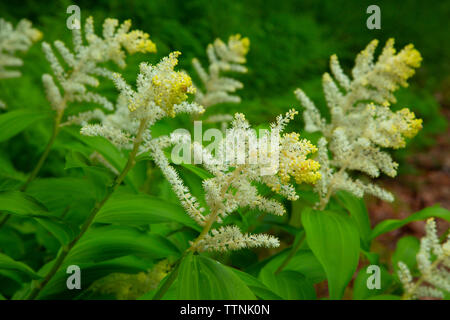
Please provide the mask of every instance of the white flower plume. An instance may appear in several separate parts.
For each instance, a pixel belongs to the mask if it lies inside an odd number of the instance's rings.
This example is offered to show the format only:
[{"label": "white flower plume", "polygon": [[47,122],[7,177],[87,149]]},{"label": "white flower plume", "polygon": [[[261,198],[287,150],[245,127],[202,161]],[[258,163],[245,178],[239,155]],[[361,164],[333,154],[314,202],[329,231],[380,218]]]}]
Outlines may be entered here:
[{"label": "white flower plume", "polygon": [[[84,28],[84,42],[80,29],[73,29],[73,52],[60,40],[55,41],[54,46],[68,68],[66,69],[60,62],[50,44],[44,42],[42,46],[47,59],[50,63],[53,75],[44,74],[42,78],[48,99],[53,109],[62,112],[67,106],[67,102],[91,102],[102,105],[107,110],[113,110],[113,104],[100,94],[90,91],[89,87],[96,87],[100,84],[97,76],[112,78],[114,73],[98,64],[113,60],[121,68],[125,67],[125,52],[122,48],[131,54],[137,52],[156,52],[156,47],[147,34],[139,30],[130,31],[131,21],[127,20],[119,26],[118,20],[109,18],[104,21],[103,28],[103,37],[97,36],[94,31],[93,17],[89,17],[86,21]],[[59,92],[61,87],[63,93]]]},{"label": "white flower plume", "polygon": [[230,72],[247,73],[247,68],[243,65],[246,61],[245,57],[248,52],[250,43],[249,38],[242,38],[240,34],[229,36],[228,43],[224,43],[221,39],[216,39],[213,44],[209,44],[207,48],[207,53],[209,61],[208,72],[204,69],[198,59],[193,59],[192,63],[197,74],[201,80],[204,88],[204,91],[198,87],[195,96],[196,102],[202,105],[206,108],[219,103],[240,103],[240,97],[232,94],[238,89],[242,88],[243,84],[237,80],[229,77],[223,76],[223,72]]},{"label": "white flower plume", "polygon": [[[422,126],[422,119],[416,119],[414,113],[405,108],[394,113],[388,106],[396,101],[393,92],[401,86],[407,86],[407,79],[414,74],[414,69],[420,66],[421,54],[410,44],[397,53],[393,46],[394,42],[391,38],[386,44],[378,60],[374,63],[374,52],[378,41],[373,41],[357,56],[355,65],[352,71],[352,79],[344,73],[335,54],[330,58],[330,68],[335,79],[326,72],[323,77],[323,89],[331,117],[330,123],[324,120],[315,105],[300,88],[294,92],[305,109],[303,114],[307,131],[321,131],[325,139],[319,145],[322,180],[316,185],[321,198],[320,206],[323,208],[335,191],[342,189],[347,190],[360,197],[367,193],[388,201],[393,201],[393,195],[372,183],[352,178],[349,171],[359,171],[374,179],[382,173],[392,177],[396,175],[398,165],[383,148],[400,148],[406,145],[405,139],[414,137]],[[328,150],[331,151],[332,157],[328,159]]]},{"label": "white flower plume", "polygon": [[[242,235],[237,227],[228,227],[209,232],[214,223],[222,223],[224,217],[234,212],[239,208],[251,208],[277,215],[282,215],[286,212],[281,202],[262,196],[257,189],[257,184],[264,184],[270,187],[272,191],[293,200],[298,198],[294,186],[290,183],[291,178],[298,182],[314,183],[321,177],[318,172],[319,166],[316,161],[307,158],[308,154],[315,152],[316,148],[307,140],[300,140],[297,133],[281,134],[286,125],[296,114],[296,110],[291,110],[284,116],[279,116],[276,122],[271,125],[271,131],[267,130],[258,136],[248,123],[243,114],[235,114],[233,122],[224,139],[220,140],[214,156],[210,151],[197,142],[191,143],[190,136],[179,134],[174,134],[157,138],[147,145],[153,158],[171,184],[174,191],[188,214],[208,231],[193,246],[197,250],[210,250],[239,249],[244,246],[251,247],[262,245],[271,247],[278,244],[276,239],[263,235]],[[166,157],[163,150],[175,144],[187,143],[190,147],[189,151],[194,153],[194,158],[201,159],[204,167],[213,177],[203,180],[203,187],[208,210],[202,207],[184,184]],[[231,245],[225,240],[229,238],[240,242],[234,246]]]},{"label": "white flower plume", "polygon": [[[23,60],[16,56],[16,52],[24,52],[28,50],[34,42],[39,41],[42,37],[42,33],[38,30],[32,27],[32,23],[25,19],[20,20],[16,27],[2,18],[0,18],[0,79],[5,78],[21,77],[21,72],[12,68],[23,66]],[[0,100],[0,109],[6,107],[5,103]]]},{"label": "white flower plume", "polygon": [[429,218],[426,224],[426,236],[422,238],[419,251],[416,257],[417,261],[417,265],[420,272],[420,276],[415,282],[408,267],[404,262],[398,262],[399,270],[398,274],[403,286],[405,292],[403,298],[406,299],[415,299],[423,297],[427,297],[444,298],[443,292],[450,292],[450,234],[447,238],[445,242],[441,244],[437,235],[436,224],[433,218]]}]

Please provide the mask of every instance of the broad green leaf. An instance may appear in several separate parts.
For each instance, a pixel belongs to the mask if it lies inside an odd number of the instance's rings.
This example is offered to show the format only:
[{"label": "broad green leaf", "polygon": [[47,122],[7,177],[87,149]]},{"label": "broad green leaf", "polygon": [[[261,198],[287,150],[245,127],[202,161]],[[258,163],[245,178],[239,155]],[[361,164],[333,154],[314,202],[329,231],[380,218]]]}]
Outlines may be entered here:
[{"label": "broad green leaf", "polygon": [[[283,270],[287,270],[299,272],[314,283],[319,283],[326,279],[326,275],[323,268],[321,264],[310,250],[299,250],[291,259],[287,265],[286,265]],[[274,273],[289,254],[289,250],[287,250],[273,258],[261,269],[261,273]]]},{"label": "broad green leaf", "polygon": [[2,253],[0,253],[0,270],[9,270],[21,273],[29,278],[34,279],[40,279],[39,275],[28,266],[25,264],[21,262],[13,260],[13,259],[6,255]]},{"label": "broad green leaf", "polygon": [[4,154],[0,153],[0,191],[15,190],[19,189],[21,185],[25,182],[26,178],[25,174],[21,172],[16,170],[10,159]]},{"label": "broad green leaf", "polygon": [[17,190],[18,189],[22,186],[25,180],[24,178],[20,178],[16,176],[4,172],[0,172],[0,192],[3,191]]},{"label": "broad green leaf", "polygon": [[22,216],[39,217],[43,217],[50,216],[46,208],[34,198],[22,192],[18,191],[8,191],[6,192],[0,192],[0,212],[7,212],[13,214]]},{"label": "broad green leaf", "polygon": [[288,300],[314,300],[317,298],[313,283],[313,282],[302,274],[296,271],[284,270],[277,274],[266,269],[263,269],[260,274],[259,277],[264,284],[282,298]]},{"label": "broad green leaf", "polygon": [[70,150],[66,155],[65,169],[77,168],[81,168],[89,166],[88,162],[85,156],[80,152],[72,150]]},{"label": "broad green leaf", "polygon": [[397,229],[411,222],[419,220],[424,220],[432,217],[436,217],[441,218],[447,221],[450,221],[450,210],[445,209],[440,207],[439,205],[434,205],[436,206],[429,207],[417,212],[402,220],[395,219],[391,219],[385,220],[376,225],[372,231],[371,235],[371,239],[373,239],[384,233]]},{"label": "broad green leaf", "polygon": [[[100,153],[117,171],[121,172],[126,165],[127,159],[111,142],[106,139],[102,137],[93,137],[80,135],[78,131],[68,128],[63,129],[68,133],[88,146],[92,149]],[[139,188],[139,179],[136,174],[137,171],[131,170],[126,177],[125,180],[136,192]]]},{"label": "broad green leaf", "polygon": [[398,270],[398,262],[403,262],[408,266],[410,270],[415,270],[417,263],[416,256],[420,248],[420,241],[416,237],[412,236],[406,236],[398,240],[395,252],[392,256],[392,265],[394,269],[395,275]]},{"label": "broad green leaf", "polygon": [[[68,276],[66,272],[68,266],[70,262],[63,265],[44,289],[39,296],[40,299],[72,299],[80,295],[86,294],[90,286],[94,281],[99,279],[112,273],[136,273],[146,271],[151,268],[153,264],[133,256],[124,256],[122,257],[100,262],[90,263],[88,262],[76,264],[81,268],[81,290],[68,290],[66,283]],[[47,265],[45,269],[47,269],[52,266],[53,261]]]},{"label": "broad green leaf", "polygon": [[106,196],[107,188],[112,185],[116,172],[111,171],[112,168],[107,168],[103,166],[98,166],[91,164],[85,156],[80,152],[72,150],[66,154],[66,158],[65,169],[81,168],[84,173],[86,177],[92,185],[92,191],[95,192],[96,198],[97,200],[101,200]]},{"label": "broad green leaf", "polygon": [[78,225],[85,221],[95,202],[95,193],[92,191],[93,187],[88,179],[69,177],[62,177],[60,178],[38,179],[32,182],[27,190],[27,194],[29,194],[44,204],[51,212],[59,217],[64,217],[64,221],[70,221],[73,225]]},{"label": "broad green leaf", "polygon": [[268,287],[259,280],[251,275],[242,271],[232,268],[228,268],[230,269],[236,274],[238,275],[240,279],[246,283],[246,284],[257,297],[262,299],[265,300],[281,300],[282,298],[269,289]]},{"label": "broad green leaf", "polygon": [[71,240],[74,234],[71,228],[65,224],[62,220],[48,212],[46,208],[39,202],[31,196],[19,191],[9,191],[0,193],[0,211],[16,215],[31,217],[35,219],[58,239],[61,243],[66,244]]},{"label": "broad green leaf", "polygon": [[[25,244],[25,240],[21,238],[20,233],[16,230],[12,228],[2,227],[0,234],[0,247],[2,252],[7,255],[16,260],[19,260],[24,257],[26,251]],[[1,214],[0,217],[4,217]]]},{"label": "broad green leaf", "polygon": [[183,167],[187,169],[195,174],[203,180],[213,177],[213,175],[204,169],[191,164],[186,164],[182,163],[184,164],[179,164]]},{"label": "broad green leaf", "polygon": [[345,288],[351,279],[357,267],[359,258],[360,244],[358,228],[355,222],[351,217],[328,211],[316,211],[312,210],[305,210],[302,214],[302,222],[306,232],[306,238],[309,246],[314,254],[322,265],[327,276],[330,296],[331,299],[340,299],[344,292]]},{"label": "broad green leaf", "polygon": [[[379,266],[380,270],[379,275],[379,280],[380,288],[373,287],[369,288],[369,286],[376,284],[374,276],[375,277],[377,276],[374,270],[367,270],[367,266],[362,268],[361,268],[354,282],[353,287],[353,300],[363,300],[379,295],[383,294],[391,286],[392,282],[392,276],[383,266]],[[368,284],[369,280],[369,285]]]},{"label": "broad green leaf", "polygon": [[38,222],[46,229],[57,238],[61,244],[66,245],[75,237],[77,231],[75,228],[68,225],[61,221],[54,219],[40,218],[36,218],[37,223]]},{"label": "broad green leaf", "polygon": [[0,115],[0,142],[7,140],[17,134],[24,130],[28,127],[35,122],[42,120],[49,117],[50,115],[49,113],[40,111],[34,111],[26,109],[22,109],[20,110],[16,110],[10,111]]},{"label": "broad green leaf", "polygon": [[228,268],[224,266],[217,261],[211,259],[200,255],[188,254],[181,263],[178,275],[178,284],[177,299],[202,300],[240,300],[257,299],[245,283],[233,272]]},{"label": "broad green leaf", "polygon": [[361,247],[369,251],[370,247],[370,238],[371,228],[369,216],[367,208],[363,199],[362,198],[358,198],[350,193],[345,191],[340,191],[337,193],[337,197],[355,220],[357,224],[359,232],[361,239]]},{"label": "broad green leaf", "polygon": [[156,259],[159,258],[166,258],[170,256],[175,256],[179,254],[177,248],[168,240],[161,236],[147,233],[141,232],[134,228],[115,226],[106,226],[91,229],[86,233],[70,252],[66,259],[70,263],[76,264],[84,262],[97,262],[116,258],[122,256],[134,254],[148,257]]},{"label": "broad green leaf", "polygon": [[143,194],[136,195],[132,194],[119,193],[113,195],[102,208],[98,214],[95,221],[98,222],[134,226],[157,223],[170,222],[177,222],[195,229],[200,230],[196,224],[185,212],[181,207],[160,199]]},{"label": "broad green leaf", "polygon": [[85,202],[89,203],[91,207],[96,197],[91,193],[92,186],[87,179],[71,177],[61,177],[59,178],[55,178],[37,179],[31,183],[27,190],[27,194],[29,194],[41,202],[52,212],[54,212],[59,215],[63,213],[68,207],[70,208]]}]

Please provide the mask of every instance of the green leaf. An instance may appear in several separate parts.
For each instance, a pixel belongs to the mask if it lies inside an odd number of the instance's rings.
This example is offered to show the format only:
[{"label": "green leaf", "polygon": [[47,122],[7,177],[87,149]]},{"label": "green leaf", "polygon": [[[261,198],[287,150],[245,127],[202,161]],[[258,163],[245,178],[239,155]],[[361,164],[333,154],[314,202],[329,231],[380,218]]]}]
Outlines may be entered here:
[{"label": "green leaf", "polygon": [[299,272],[288,270],[284,270],[276,275],[274,272],[267,272],[267,269],[263,269],[259,276],[262,282],[269,288],[284,299],[289,300],[313,300],[317,299],[315,290],[312,281]]},{"label": "green leaf", "polygon": [[63,177],[59,178],[38,179],[32,182],[27,190],[27,194],[31,195],[45,205],[52,214],[63,217],[65,221],[69,221],[71,224],[78,225],[85,221],[95,202],[96,195],[93,191],[92,183],[87,179],[71,177]]},{"label": "green leaf", "polygon": [[112,183],[114,179],[115,175],[109,168],[102,166],[91,165],[86,157],[80,152],[72,150],[66,155],[66,160],[65,169],[81,168],[84,173],[86,177],[92,185],[92,190],[96,194],[96,199],[100,201],[102,199],[106,196],[107,189]]},{"label": "green leaf", "polygon": [[26,264],[14,260],[8,256],[4,254],[0,253],[0,270],[10,270],[21,273],[29,278],[34,279],[39,279],[40,277],[39,275],[28,266]]},{"label": "green leaf", "polygon": [[33,218],[49,231],[63,244],[67,244],[72,238],[74,234],[73,230],[60,219],[56,216],[47,211],[47,209],[39,202],[31,196],[19,191],[9,191],[0,193],[0,211],[7,212],[14,215],[24,216]]},{"label": "green leaf", "polygon": [[[95,263],[86,262],[77,264],[81,270],[81,290],[68,290],[66,283],[68,275],[66,272],[68,266],[70,262],[63,265],[44,289],[39,296],[40,299],[72,299],[86,292],[94,281],[99,279],[112,273],[136,273],[148,270],[152,265],[152,263],[146,262],[134,256],[123,256],[123,257]],[[47,267],[51,267],[53,260]]]},{"label": "green leaf", "polygon": [[71,177],[61,177],[59,178],[55,178],[37,179],[31,183],[27,190],[27,194],[29,194],[42,203],[51,211],[59,215],[63,213],[67,208],[78,207],[82,203],[87,203],[91,207],[96,197],[91,192],[92,187],[91,183],[86,179]]},{"label": "green leaf", "polygon": [[66,245],[74,238],[77,231],[75,228],[67,225],[62,221],[59,221],[55,219],[36,218],[37,221],[46,229],[57,238],[61,244]]},{"label": "green leaf", "polygon": [[[379,278],[380,280],[380,289],[375,288],[369,289],[367,282],[370,276],[375,276],[373,271],[367,273],[367,266],[360,269],[358,275],[354,281],[353,288],[353,300],[364,300],[382,294],[391,286],[392,282],[392,276],[383,266],[379,266],[380,268]],[[373,284],[372,278],[369,283]]]},{"label": "green leaf", "polygon": [[397,229],[411,222],[420,220],[424,220],[432,217],[436,217],[441,218],[447,221],[450,221],[450,210],[445,209],[440,207],[439,205],[434,205],[436,206],[429,207],[417,212],[402,220],[395,219],[391,219],[385,220],[376,225],[372,231],[371,235],[371,239],[373,239],[384,233]]},{"label": "green leaf", "polygon": [[127,255],[140,255],[156,259],[179,255],[177,248],[168,240],[161,236],[147,233],[141,232],[134,228],[115,226],[107,226],[90,229],[81,239],[70,252],[66,261],[76,264],[84,262],[97,262],[111,259]]},{"label": "green leaf", "polygon": [[420,241],[416,237],[412,236],[405,236],[400,239],[397,243],[396,249],[392,257],[392,264],[394,268],[394,274],[397,274],[398,268],[398,262],[402,262],[406,264],[410,270],[415,270],[417,263],[416,256],[420,248]]},{"label": "green leaf", "polygon": [[132,194],[119,193],[113,195],[103,207],[98,214],[95,221],[97,222],[135,226],[157,223],[172,222],[177,222],[195,229],[200,230],[199,226],[189,217],[181,207],[163,200],[143,194],[138,195]]},{"label": "green leaf", "polygon": [[87,160],[85,156],[80,152],[72,150],[70,150],[66,155],[66,160],[64,169],[79,168],[88,167],[89,165]]},{"label": "green leaf", "polygon": [[16,170],[13,164],[9,158],[4,154],[0,153],[0,191],[15,190],[19,189],[21,185],[25,182],[26,178],[25,174],[21,172]]},{"label": "green leaf", "polygon": [[24,130],[32,124],[43,119],[48,118],[50,114],[46,112],[39,111],[39,112],[26,109],[22,109],[20,110],[14,110],[0,115],[0,142],[7,140],[17,134]]},{"label": "green leaf", "polygon": [[[93,150],[98,151],[116,170],[120,172],[126,166],[127,159],[111,142],[106,139],[102,137],[98,137],[84,136],[79,134],[79,132],[70,128],[64,128],[64,130],[75,138],[82,142]],[[139,179],[136,174],[136,170],[131,170],[125,178],[126,183],[128,183],[136,192],[139,188]]]},{"label": "green leaf", "polygon": [[343,295],[345,288],[351,279],[357,267],[359,258],[360,244],[358,228],[354,220],[348,216],[328,211],[316,211],[312,210],[305,210],[302,214],[302,222],[306,232],[306,238],[309,246],[314,254],[322,265],[327,276],[330,296],[331,299],[340,299]]},{"label": "green leaf", "polygon": [[204,169],[191,164],[186,164],[182,163],[180,165],[195,174],[203,180],[213,177],[213,175],[211,173]]},{"label": "green leaf", "polygon": [[[287,270],[299,272],[314,283],[319,283],[326,279],[326,275],[323,268],[321,264],[310,250],[299,250],[292,258],[283,270]],[[287,250],[271,259],[261,270],[261,273],[274,273],[285,259],[289,253],[289,250]]]},{"label": "green leaf", "polygon": [[359,232],[361,239],[361,246],[366,250],[370,250],[370,246],[371,238],[370,240],[371,226],[368,211],[364,201],[362,198],[358,198],[352,194],[348,192],[344,191],[339,191],[336,195],[338,199],[344,206],[348,210],[350,214],[355,220],[357,224]]},{"label": "green leaf", "polygon": [[233,272],[228,268],[216,261],[206,257],[198,255],[189,254],[182,260],[178,276],[178,284],[177,299],[202,300],[208,300],[212,299],[219,300],[240,300],[257,299],[245,283]]},{"label": "green leaf", "polygon": [[0,211],[22,216],[41,217],[45,217],[49,215],[49,214],[46,208],[34,198],[22,192],[18,191],[9,191],[5,192],[0,192]]},{"label": "green leaf", "polygon": [[238,275],[241,280],[245,282],[245,283],[256,296],[264,300],[281,300],[282,298],[269,289],[269,288],[256,278],[249,274],[239,270],[232,268],[228,268],[231,270],[237,275]]}]

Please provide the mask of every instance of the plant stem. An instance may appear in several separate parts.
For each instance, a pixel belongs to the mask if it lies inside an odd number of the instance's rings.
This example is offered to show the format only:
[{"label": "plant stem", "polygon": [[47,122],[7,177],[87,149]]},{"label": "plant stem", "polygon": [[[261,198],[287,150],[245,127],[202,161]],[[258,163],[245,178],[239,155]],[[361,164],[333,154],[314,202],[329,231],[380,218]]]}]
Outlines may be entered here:
[{"label": "plant stem", "polygon": [[60,109],[59,111],[58,109],[56,116],[54,120],[54,124],[52,132],[52,134],[48,143],[37,164],[29,176],[27,180],[22,186],[19,191],[25,191],[31,182],[34,180],[41,169],[46,160],[48,156],[52,146],[58,135],[60,130],[60,125],[62,117],[64,113],[64,109]]},{"label": "plant stem", "polygon": [[[24,184],[20,187],[19,191],[26,191],[29,185],[35,178],[41,169],[47,158],[53,144],[59,132],[59,126],[65,109],[60,109],[62,110],[58,111],[54,119],[54,123],[51,136],[49,141],[46,147],[37,164],[33,170]],[[8,221],[11,215],[5,212],[5,216],[1,219],[0,224],[0,228]],[[66,101],[63,100],[64,106]]]},{"label": "plant stem", "polygon": [[[195,251],[197,250],[197,246],[200,241],[208,234],[212,226],[217,219],[218,215],[219,215],[219,211],[217,206],[216,206],[212,208],[211,207],[211,212],[209,215],[209,217],[200,234],[194,241],[191,246],[188,250],[196,252]],[[220,191],[220,193],[222,197],[223,198],[225,194],[228,190],[232,183],[234,179],[242,170],[245,165],[240,165],[242,166],[237,167],[228,178],[226,182],[222,187]]]},{"label": "plant stem", "polygon": [[291,250],[286,258],[282,263],[277,269],[275,272],[275,274],[277,274],[281,272],[288,264],[290,261],[295,255],[303,243],[305,239],[305,235],[306,233],[304,232],[300,239],[297,243]]},{"label": "plant stem", "polygon": [[181,262],[186,255],[189,249],[183,253],[183,254],[175,263],[173,268],[168,278],[167,279],[158,290],[153,297],[152,300],[161,300],[162,298],[173,283],[177,277],[178,273],[179,265],[180,267]]},{"label": "plant stem", "polygon": [[[219,212],[218,207],[212,207],[210,215],[200,234],[194,241],[192,244],[183,254],[177,261],[174,268],[168,278],[155,294],[152,300],[160,300],[171,286],[175,280],[178,274],[178,269],[180,264],[182,260],[190,251],[194,252],[197,251],[197,246],[200,241],[208,234],[212,226],[217,219]],[[229,176],[226,182],[222,187],[220,191],[222,196],[226,193],[230,186],[233,180],[241,171],[244,165],[236,168],[234,172]]]},{"label": "plant stem", "polygon": [[194,252],[197,250],[197,246],[200,241],[208,234],[213,224],[217,219],[218,215],[218,210],[213,210],[210,214],[209,218],[203,228],[200,234],[194,241],[191,246],[186,250],[189,250]]},{"label": "plant stem", "polygon": [[318,209],[321,211],[324,210],[328,203],[334,191],[334,189],[333,188],[336,181],[336,176],[338,176],[342,174],[347,168],[347,162],[351,161],[349,160],[351,159],[347,160],[345,165],[341,167],[339,171],[334,175],[331,181],[328,185],[328,190],[325,198],[322,198],[320,201]]},{"label": "plant stem", "polygon": [[40,283],[36,286],[33,289],[30,293],[27,298],[29,300],[35,299],[56,273],[59,269],[67,256],[71,250],[83,236],[92,224],[97,214],[118,187],[123,181],[128,173],[135,165],[135,159],[140,145],[142,141],[143,135],[147,125],[147,119],[142,119],[137,134],[134,140],[133,147],[126,164],[120,175],[115,180],[112,187],[108,191],[102,201],[97,203],[87,219],[82,226],[79,233],[67,246],[63,247],[51,269]]}]

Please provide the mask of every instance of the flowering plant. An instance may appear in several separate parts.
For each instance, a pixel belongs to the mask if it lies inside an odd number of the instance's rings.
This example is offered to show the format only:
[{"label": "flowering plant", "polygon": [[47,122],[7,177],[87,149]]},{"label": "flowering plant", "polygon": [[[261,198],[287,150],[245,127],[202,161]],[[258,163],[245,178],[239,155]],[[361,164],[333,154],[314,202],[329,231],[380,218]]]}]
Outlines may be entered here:
[{"label": "flowering plant", "polygon": [[[377,41],[373,41],[359,54],[349,77],[334,54],[330,60],[331,75],[325,72],[322,81],[329,119],[300,88],[295,93],[303,108],[304,129],[298,126],[296,109],[287,108],[271,122],[251,125],[250,116],[236,92],[244,84],[230,76],[239,73],[253,75],[245,65],[251,40],[238,34],[230,36],[227,42],[217,39],[207,46],[208,68],[203,68],[198,58],[192,61],[193,71],[180,70],[184,56],[178,51],[172,51],[152,61],[157,46],[143,30],[131,30],[130,19],[123,22],[110,18],[104,20],[101,37],[95,31],[93,18],[88,17],[82,29],[72,29],[72,47],[60,40],[42,43],[43,54],[52,71],[42,75],[43,93],[48,104],[46,112],[31,112],[26,108],[0,113],[0,142],[32,131],[51,115],[52,125],[42,129],[48,142],[29,174],[20,171],[6,154],[0,153],[0,299],[99,299],[317,299],[316,288],[326,281],[329,299],[356,298],[406,299],[427,297],[446,298],[449,292],[449,240],[441,244],[434,218],[450,221],[450,211],[437,205],[426,208],[403,219],[385,220],[373,226],[363,197],[369,195],[394,202],[394,194],[373,181],[383,173],[392,178],[396,176],[399,165],[388,150],[403,148],[425,125],[409,108],[395,109],[395,90],[406,86],[423,58],[411,44],[396,52],[393,40],[388,40],[378,58],[374,60]],[[0,78],[20,75],[6,67],[20,66],[22,61],[15,56],[16,51],[25,51],[42,36],[25,19],[15,28],[0,18]],[[391,261],[385,262],[374,244],[377,237],[414,221],[426,219],[426,235],[419,244],[416,237],[400,239]],[[231,104],[243,110],[221,114],[214,110]],[[199,120],[206,109],[210,115],[203,121]],[[126,56],[134,54],[136,59],[130,64]],[[0,147],[9,150],[15,140]],[[189,74],[199,76],[196,84]],[[203,134],[201,124],[209,127]]]}]

